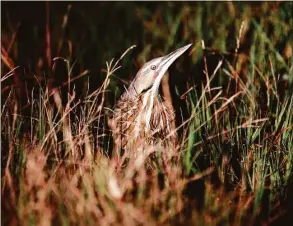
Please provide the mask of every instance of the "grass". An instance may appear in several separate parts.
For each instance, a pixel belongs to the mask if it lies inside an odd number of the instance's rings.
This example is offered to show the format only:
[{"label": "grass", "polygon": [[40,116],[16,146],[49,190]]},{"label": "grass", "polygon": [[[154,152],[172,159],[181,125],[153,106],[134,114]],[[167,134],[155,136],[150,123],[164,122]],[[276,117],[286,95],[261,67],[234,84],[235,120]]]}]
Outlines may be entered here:
[{"label": "grass", "polygon": [[[71,6],[45,3],[50,23],[45,19],[44,37],[40,37],[41,25],[35,24],[31,36],[36,48],[31,48],[31,55],[24,51],[31,42],[21,38],[25,30],[17,30],[17,20],[7,19],[2,29],[1,106],[1,162],[2,224],[52,225],[146,225],[237,225],[282,224],[282,219],[289,219],[292,203],[293,139],[293,97],[292,30],[293,22],[291,14],[292,3],[186,3],[118,3],[98,3],[100,15],[90,9],[95,4],[80,6],[76,3]],[[192,50],[170,68],[170,87],[177,118],[177,129],[180,139],[175,161],[164,162],[157,152],[152,170],[146,166],[150,158],[144,153],[131,154],[123,166],[115,159],[111,134],[107,122],[114,104],[129,81],[141,64],[155,56],[168,53],[175,48],[191,42],[195,43]],[[125,13],[122,29],[113,16],[116,12]],[[109,25],[100,35],[102,19],[109,13]],[[8,16],[16,10],[6,2],[5,8]],[[127,14],[129,8],[136,14]],[[78,35],[82,30],[86,38]],[[137,44],[137,49],[130,47]]]}]

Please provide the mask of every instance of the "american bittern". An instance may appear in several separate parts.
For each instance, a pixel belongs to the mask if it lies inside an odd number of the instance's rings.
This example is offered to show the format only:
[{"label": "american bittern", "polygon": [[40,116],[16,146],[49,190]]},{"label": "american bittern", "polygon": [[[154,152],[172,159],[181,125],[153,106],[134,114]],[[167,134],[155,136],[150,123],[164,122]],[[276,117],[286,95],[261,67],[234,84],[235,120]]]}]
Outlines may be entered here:
[{"label": "american bittern", "polygon": [[114,112],[110,127],[112,128],[115,143],[118,147],[127,151],[141,149],[155,145],[174,150],[177,142],[177,133],[172,130],[172,123],[174,123],[175,117],[174,111],[166,105],[164,105],[158,92],[161,81],[163,77],[170,65],[193,44],[189,44],[165,56],[154,59],[144,64],[142,68],[138,72],[136,76],[128,88],[117,103]]}]

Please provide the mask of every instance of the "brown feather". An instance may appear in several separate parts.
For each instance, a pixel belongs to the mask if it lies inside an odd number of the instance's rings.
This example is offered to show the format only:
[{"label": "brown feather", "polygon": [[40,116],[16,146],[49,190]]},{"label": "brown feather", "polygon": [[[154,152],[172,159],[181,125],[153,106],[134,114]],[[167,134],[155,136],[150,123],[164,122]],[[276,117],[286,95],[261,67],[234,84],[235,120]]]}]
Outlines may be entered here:
[{"label": "brown feather", "polygon": [[174,123],[175,115],[173,110],[163,104],[158,95],[154,97],[153,105],[151,111],[150,121],[148,123],[146,115],[149,106],[149,102],[144,106],[143,101],[145,97],[149,101],[148,92],[140,94],[135,98],[130,98],[126,91],[118,102],[115,108],[112,120],[112,125],[111,125],[115,142],[118,147],[127,150],[134,150],[148,146],[159,144],[164,148],[173,149],[175,148],[177,141],[177,135],[174,131],[173,135],[167,136],[171,133],[172,127],[172,123]]}]

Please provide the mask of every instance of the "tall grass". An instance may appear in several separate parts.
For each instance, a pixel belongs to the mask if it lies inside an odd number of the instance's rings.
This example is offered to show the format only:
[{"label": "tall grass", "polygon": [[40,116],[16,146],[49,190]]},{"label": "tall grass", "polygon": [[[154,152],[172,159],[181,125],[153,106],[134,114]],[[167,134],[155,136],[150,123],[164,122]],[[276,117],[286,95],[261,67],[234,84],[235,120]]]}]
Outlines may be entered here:
[{"label": "tall grass", "polygon": [[[2,191],[2,224],[47,225],[94,225],[163,225],[167,224],[218,225],[269,224],[277,221],[290,211],[284,204],[292,186],[293,154],[293,144],[292,47],[290,43],[292,18],[288,22],[287,5],[260,4],[255,7],[260,10],[259,16],[251,5],[245,5],[243,9],[231,3],[214,5],[214,3],[199,4],[181,3],[175,14],[176,3],[168,3],[165,11],[163,5],[152,6],[140,5],[136,7],[137,17],[142,20],[145,28],[142,40],[144,48],[137,57],[137,63],[141,64],[152,57],[152,47],[164,43],[157,48],[159,53],[166,54],[172,48],[194,41],[193,51],[170,70],[170,79],[178,73],[185,76],[187,82],[183,87],[171,81],[175,87],[173,104],[181,121],[176,128],[180,138],[179,150],[175,154],[178,160],[163,165],[159,153],[153,156],[154,149],[132,155],[123,163],[114,155],[118,150],[114,149],[108,124],[113,104],[123,90],[118,91],[115,87],[128,69],[130,51],[120,50],[121,57],[116,57],[104,64],[102,72],[96,79],[101,80],[100,85],[91,93],[88,68],[79,67],[78,76],[69,50],[65,56],[60,53],[52,60],[52,67],[46,71],[48,77],[39,74],[44,68],[37,68],[30,81],[35,84],[32,88],[22,88],[28,92],[26,103],[21,102],[24,94],[19,87],[21,82],[16,79],[18,75],[16,52],[8,52],[5,40],[2,45],[2,95],[1,124],[2,170],[1,179]],[[74,54],[82,56],[83,49],[77,41]],[[67,21],[74,6],[68,8],[62,19]],[[54,85],[57,75],[66,77],[62,83]],[[224,21],[223,10],[227,10],[232,17]],[[179,98],[186,110],[176,107]],[[47,29],[53,43],[57,42],[53,37],[54,32]],[[63,74],[56,66],[65,64]],[[82,96],[80,89],[77,79],[82,79]],[[269,26],[274,26],[273,32],[268,33]],[[150,155],[154,164],[149,168]],[[51,54],[47,49],[44,60]],[[271,10],[275,5],[281,11]],[[114,7],[127,7],[117,3]],[[72,25],[64,23],[63,28]],[[206,18],[219,18],[219,22],[213,19]],[[279,51],[283,45],[284,52]],[[148,37],[154,42],[149,43]],[[233,35],[227,33],[232,30]]]}]

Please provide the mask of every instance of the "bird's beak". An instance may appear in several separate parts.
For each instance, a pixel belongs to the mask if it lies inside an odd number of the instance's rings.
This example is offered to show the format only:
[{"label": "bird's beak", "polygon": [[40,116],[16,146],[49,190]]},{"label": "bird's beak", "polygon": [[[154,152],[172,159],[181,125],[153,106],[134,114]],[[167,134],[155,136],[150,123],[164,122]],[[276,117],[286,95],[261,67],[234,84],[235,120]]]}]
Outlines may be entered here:
[{"label": "bird's beak", "polygon": [[154,91],[157,91],[159,87],[161,80],[168,69],[173,62],[189,48],[192,44],[189,44],[185,46],[178,49],[163,57],[162,60],[158,66],[157,70],[158,72],[158,74],[155,80],[153,87]]}]

